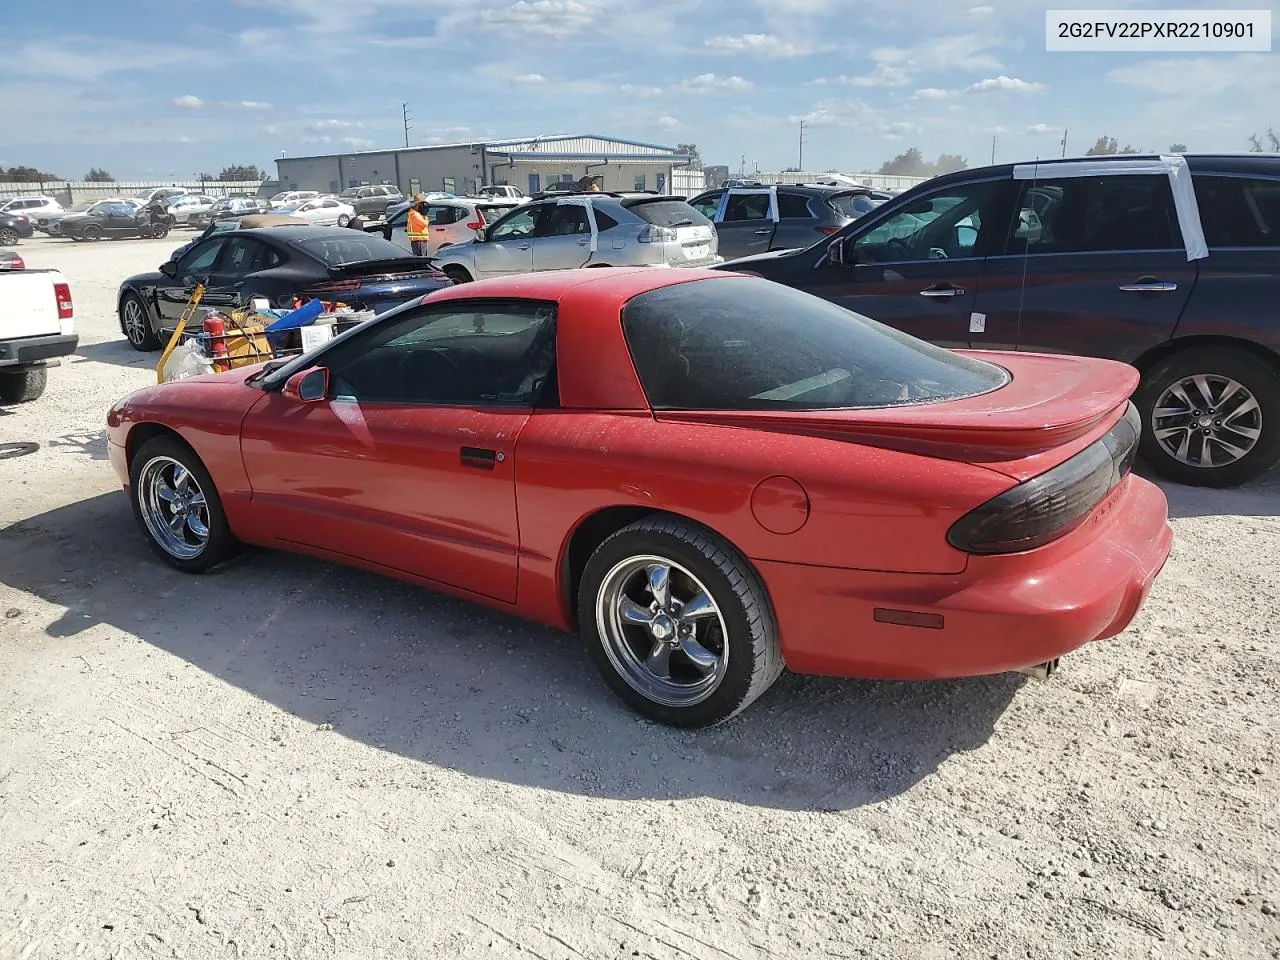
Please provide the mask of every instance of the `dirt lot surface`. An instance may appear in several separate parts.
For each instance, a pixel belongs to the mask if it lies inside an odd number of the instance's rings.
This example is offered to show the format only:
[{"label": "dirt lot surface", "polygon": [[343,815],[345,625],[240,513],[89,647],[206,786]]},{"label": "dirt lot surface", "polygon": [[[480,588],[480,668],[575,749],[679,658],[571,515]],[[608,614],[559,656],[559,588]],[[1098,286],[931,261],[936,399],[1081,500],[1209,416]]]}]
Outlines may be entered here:
[{"label": "dirt lot surface", "polygon": [[118,281],[165,259],[175,240],[81,244],[37,239],[20,247],[31,266],[60,266],[73,286],[81,345],[37,403],[0,410],[0,443],[38,443],[37,451],[0,462],[0,958],[617,958],[1280,957],[1280,657],[1280,475],[1225,493],[1167,486],[1177,537],[1174,555],[1132,629],[1070,657],[1047,684],[1010,676],[926,685],[785,678],[743,716],[714,731],[683,734],[638,721],[607,694],[574,639],[359,572],[283,555],[254,553],[203,579],[171,572],[147,551],[104,455],[103,412],[119,396],[152,380],[155,355],[137,355],[120,336],[113,308]]}]

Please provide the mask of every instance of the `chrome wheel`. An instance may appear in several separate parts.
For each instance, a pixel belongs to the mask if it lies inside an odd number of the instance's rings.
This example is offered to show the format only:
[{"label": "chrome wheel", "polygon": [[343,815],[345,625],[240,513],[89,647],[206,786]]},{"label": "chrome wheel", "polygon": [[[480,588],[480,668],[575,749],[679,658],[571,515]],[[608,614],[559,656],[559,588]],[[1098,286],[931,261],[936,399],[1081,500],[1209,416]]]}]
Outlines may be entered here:
[{"label": "chrome wheel", "polygon": [[209,537],[209,509],[205,495],[191,471],[177,460],[166,456],[157,456],[146,463],[139,474],[137,496],[142,517],[149,533],[165,552],[178,559],[195,559],[206,549]]},{"label": "chrome wheel", "polygon": [[713,596],[699,580],[685,568],[660,556],[633,556],[615,565],[605,576],[596,597],[595,616],[604,651],[619,676],[636,691],[658,705],[684,707],[700,703],[713,694],[723,679],[728,665],[727,633],[724,618]]},{"label": "chrome wheel", "polygon": [[142,306],[136,298],[130,296],[124,302],[122,310],[126,335],[130,341],[136,344],[142,343],[146,336],[146,327],[147,323]]},{"label": "chrome wheel", "polygon": [[1177,461],[1192,467],[1217,468],[1234,463],[1249,454],[1257,443],[1262,431],[1262,411],[1258,401],[1250,391],[1237,381],[1225,376],[1210,374],[1196,374],[1179,379],[1164,390],[1152,410],[1151,433],[1164,452]]}]

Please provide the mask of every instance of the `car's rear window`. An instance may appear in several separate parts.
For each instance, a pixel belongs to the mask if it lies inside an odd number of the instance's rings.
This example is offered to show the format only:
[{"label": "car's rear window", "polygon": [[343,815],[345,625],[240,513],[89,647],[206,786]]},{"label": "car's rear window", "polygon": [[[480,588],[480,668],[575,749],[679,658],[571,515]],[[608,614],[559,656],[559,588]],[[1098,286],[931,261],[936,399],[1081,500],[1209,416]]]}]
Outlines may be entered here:
[{"label": "car's rear window", "polygon": [[352,230],[350,237],[325,236],[309,237],[291,242],[292,246],[330,266],[336,266],[373,260],[408,258],[414,256],[398,245],[374,235],[362,235]]},{"label": "car's rear window", "polygon": [[838,212],[847,217],[856,218],[865,214],[876,208],[879,204],[867,194],[838,194],[827,198],[827,202]]},{"label": "car's rear window", "polygon": [[673,284],[641,294],[626,303],[621,318],[629,349],[649,402],[654,408],[712,410],[873,408],[956,399],[991,392],[1008,382],[1008,372],[995,365],[954,354],[805,293],[758,278],[716,278]]},{"label": "car's rear window", "polygon": [[647,223],[669,227],[695,225],[699,226],[712,224],[709,220],[684,200],[661,199],[647,200],[642,199],[624,202],[624,207]]}]

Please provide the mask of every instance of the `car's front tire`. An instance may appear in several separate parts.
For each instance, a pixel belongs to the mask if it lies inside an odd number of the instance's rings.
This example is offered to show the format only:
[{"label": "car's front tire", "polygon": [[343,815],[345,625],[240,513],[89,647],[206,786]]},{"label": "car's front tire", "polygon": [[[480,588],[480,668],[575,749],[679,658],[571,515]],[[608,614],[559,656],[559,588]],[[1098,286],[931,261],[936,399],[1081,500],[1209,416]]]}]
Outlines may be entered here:
[{"label": "car's front tire", "polygon": [[693,728],[716,724],[735,716],[766,691],[783,671],[783,660],[771,605],[757,573],[740,553],[716,534],[678,518],[656,514],[624,527],[601,543],[588,561],[578,590],[579,625],[588,653],[610,688],[635,710],[656,721],[673,726]]},{"label": "car's front tire", "polygon": [[0,370],[0,402],[9,403],[19,403],[32,401],[39,398],[45,391],[47,384],[47,367],[39,366],[10,371]]},{"label": "car's front tire", "polygon": [[351,218],[344,214],[340,214],[337,219],[337,226],[344,228],[348,226]]},{"label": "car's front tire", "polygon": [[148,309],[140,297],[134,293],[127,293],[121,298],[119,309],[121,328],[132,347],[141,352],[151,352],[160,348],[161,342],[153,327]]},{"label": "car's front tire", "polygon": [[83,228],[81,237],[85,240],[94,241],[102,239],[103,235],[101,228],[95,225],[90,225]]},{"label": "car's front tire", "polygon": [[1247,350],[1225,346],[1190,347],[1164,358],[1146,372],[1134,400],[1144,422],[1139,449],[1147,463],[1163,477],[1183,484],[1213,487],[1233,487],[1255,478],[1280,461],[1280,366]]},{"label": "car's front tire", "polygon": [[9,227],[0,228],[0,246],[13,246],[18,244],[20,237],[16,229]]},{"label": "car's front tire", "polygon": [[195,452],[176,435],[162,435],[147,441],[135,454],[130,467],[130,489],[134,515],[149,545],[162,560],[183,572],[203,573],[235,552],[237,543],[229,527],[213,480]]}]

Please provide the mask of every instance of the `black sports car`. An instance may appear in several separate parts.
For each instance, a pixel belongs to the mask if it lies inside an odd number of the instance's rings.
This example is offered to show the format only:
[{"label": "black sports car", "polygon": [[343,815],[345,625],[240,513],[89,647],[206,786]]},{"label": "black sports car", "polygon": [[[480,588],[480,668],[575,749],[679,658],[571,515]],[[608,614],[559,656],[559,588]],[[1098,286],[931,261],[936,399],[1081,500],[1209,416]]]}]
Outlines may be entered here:
[{"label": "black sports car", "polygon": [[21,238],[27,238],[32,236],[34,228],[30,219],[23,215],[16,215],[0,214],[0,246],[15,246]]},{"label": "black sports car", "polygon": [[162,238],[169,233],[168,217],[153,216],[153,209],[130,202],[109,200],[98,202],[82,213],[67,214],[58,223],[59,235],[76,240],[99,240],[105,238]]},{"label": "black sports car", "polygon": [[121,330],[137,351],[157,350],[172,333],[198,282],[206,283],[203,305],[227,308],[265,297],[273,307],[290,307],[295,297],[341,301],[357,308],[380,312],[450,285],[449,281],[427,261],[382,238],[346,229],[299,225],[231,231],[213,234],[191,245],[179,259],[166,262],[157,271],[126,278],[117,295]]}]

